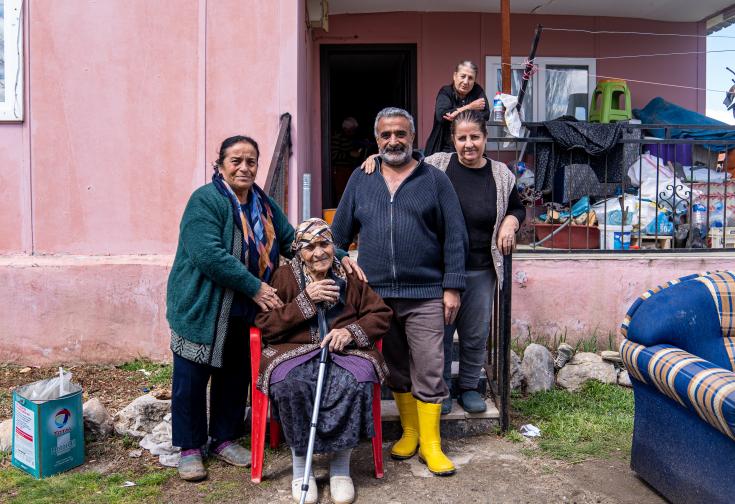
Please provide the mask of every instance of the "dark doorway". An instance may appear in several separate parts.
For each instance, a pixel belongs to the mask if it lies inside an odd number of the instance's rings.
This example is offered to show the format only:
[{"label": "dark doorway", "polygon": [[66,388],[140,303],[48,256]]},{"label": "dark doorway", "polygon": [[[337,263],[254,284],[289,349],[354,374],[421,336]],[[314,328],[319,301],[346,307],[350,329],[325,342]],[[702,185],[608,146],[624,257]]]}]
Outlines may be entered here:
[{"label": "dark doorway", "polygon": [[401,107],[411,112],[416,120],[416,44],[365,44],[361,45],[322,45],[320,54],[322,154],[322,194],[323,208],[336,208],[351,173],[368,155],[377,152],[373,129],[374,119],[378,111],[387,106]]}]

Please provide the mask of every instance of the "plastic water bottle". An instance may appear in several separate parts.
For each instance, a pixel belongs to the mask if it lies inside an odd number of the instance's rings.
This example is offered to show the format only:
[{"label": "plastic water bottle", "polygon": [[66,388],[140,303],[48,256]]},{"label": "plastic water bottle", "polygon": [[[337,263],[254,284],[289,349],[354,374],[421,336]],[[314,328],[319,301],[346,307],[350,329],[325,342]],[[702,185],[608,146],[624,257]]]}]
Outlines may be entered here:
[{"label": "plastic water bottle", "polygon": [[692,206],[692,228],[695,228],[699,230],[701,236],[704,237],[707,231],[706,227],[707,209],[702,203],[697,203]]},{"label": "plastic water bottle", "polygon": [[501,94],[500,92],[497,92],[494,98],[493,103],[493,121],[498,122],[504,122],[504,111],[503,104],[500,98]]}]

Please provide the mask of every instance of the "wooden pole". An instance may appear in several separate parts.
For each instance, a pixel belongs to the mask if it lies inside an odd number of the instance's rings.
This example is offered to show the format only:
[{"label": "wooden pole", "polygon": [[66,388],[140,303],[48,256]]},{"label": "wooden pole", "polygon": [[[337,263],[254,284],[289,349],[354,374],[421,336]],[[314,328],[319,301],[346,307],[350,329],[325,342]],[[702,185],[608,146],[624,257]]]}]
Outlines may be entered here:
[{"label": "wooden pole", "polygon": [[511,94],[511,55],[510,32],[510,0],[501,0],[501,69],[502,93],[507,94]]}]

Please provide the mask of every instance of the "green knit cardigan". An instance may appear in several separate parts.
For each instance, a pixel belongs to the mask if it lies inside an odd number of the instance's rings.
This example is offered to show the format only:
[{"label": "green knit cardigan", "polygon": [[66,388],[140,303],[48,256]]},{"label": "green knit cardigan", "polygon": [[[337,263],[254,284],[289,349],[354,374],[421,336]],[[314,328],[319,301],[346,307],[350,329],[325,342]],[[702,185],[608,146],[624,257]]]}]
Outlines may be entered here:
[{"label": "green knit cardigan", "polygon": [[[257,293],[262,281],[252,274],[240,260],[244,236],[234,221],[231,203],[211,182],[192,193],[182,217],[177,251],[167,284],[167,317],[172,333],[171,349],[175,353],[195,362],[221,367],[222,351],[226,334],[230,310],[235,291],[240,292],[251,298]],[[273,222],[281,256],[292,257],[290,246],[294,237],[294,230],[283,212],[273,199],[269,198],[273,214]]]}]

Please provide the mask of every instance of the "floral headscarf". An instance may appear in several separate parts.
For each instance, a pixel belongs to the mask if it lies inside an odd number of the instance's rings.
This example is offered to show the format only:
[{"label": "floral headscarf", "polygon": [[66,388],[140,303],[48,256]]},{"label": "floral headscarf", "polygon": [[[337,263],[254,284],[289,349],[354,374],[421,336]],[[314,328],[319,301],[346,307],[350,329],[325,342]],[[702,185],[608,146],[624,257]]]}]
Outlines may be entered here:
[{"label": "floral headscarf", "polygon": [[[315,218],[310,218],[298,225],[295,230],[295,237],[291,247],[294,252],[294,257],[291,263],[294,270],[301,273],[302,283],[301,288],[305,289],[307,285],[313,281],[306,265],[298,252],[303,248],[317,241],[324,241],[333,244],[333,235],[329,226],[323,219]],[[346,282],[346,275],[343,267],[335,255],[332,262],[331,273],[338,279]],[[329,303],[330,308],[334,303]]]},{"label": "floral headscarf", "polygon": [[328,224],[323,219],[315,218],[310,218],[299,224],[295,230],[295,237],[291,247],[292,251],[296,253],[302,248],[318,240],[325,241],[333,244],[333,234]]}]

